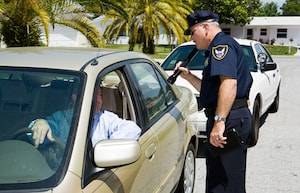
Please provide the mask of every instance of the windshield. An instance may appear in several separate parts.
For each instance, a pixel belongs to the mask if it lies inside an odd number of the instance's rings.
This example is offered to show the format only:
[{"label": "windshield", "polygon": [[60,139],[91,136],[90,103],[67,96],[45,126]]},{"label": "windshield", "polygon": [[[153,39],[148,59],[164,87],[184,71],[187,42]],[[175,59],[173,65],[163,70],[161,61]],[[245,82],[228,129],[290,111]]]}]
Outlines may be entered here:
[{"label": "windshield", "polygon": [[[31,188],[36,187],[48,187],[57,182],[62,172],[66,158],[68,146],[72,132],[77,113],[77,105],[81,90],[82,81],[81,74],[77,73],[58,70],[42,70],[6,68],[0,68],[0,170],[0,186],[9,189],[9,187],[18,188],[23,188],[27,186]],[[44,140],[37,144],[35,139],[41,139],[42,133],[46,133]],[[33,131],[40,131],[36,133]]]},{"label": "windshield", "polygon": [[[191,46],[183,46],[179,47],[163,62],[162,66],[164,70],[173,70],[175,67],[177,62],[180,61],[184,61],[195,46],[193,45],[189,45]],[[198,50],[197,56],[188,64],[188,68],[191,70],[203,70],[204,66],[205,58],[205,50],[200,50],[199,52]]]},{"label": "windshield", "polygon": [[[162,64],[162,68],[165,70],[173,70],[175,67],[177,62],[186,60],[188,54],[192,51],[195,46],[196,45],[191,45],[187,46],[181,46],[176,49]],[[249,67],[250,71],[257,71],[257,66],[252,48],[250,47],[252,46],[247,46],[241,45],[243,50],[244,56],[244,61]],[[196,58],[193,60],[188,64],[188,68],[191,70],[203,70],[205,65],[205,50],[199,50],[197,54]]]}]

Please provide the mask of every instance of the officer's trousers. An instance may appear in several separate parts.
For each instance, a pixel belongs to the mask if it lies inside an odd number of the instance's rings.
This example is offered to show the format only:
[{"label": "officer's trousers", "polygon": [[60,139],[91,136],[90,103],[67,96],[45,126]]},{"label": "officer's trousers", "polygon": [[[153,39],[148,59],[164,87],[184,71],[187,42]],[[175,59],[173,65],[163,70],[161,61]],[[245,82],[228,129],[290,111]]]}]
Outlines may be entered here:
[{"label": "officer's trousers", "polygon": [[[226,121],[226,129],[231,128],[235,128],[238,132],[245,144],[234,148],[229,150],[225,150],[208,145],[206,156],[206,165],[207,169],[206,184],[206,193],[246,193],[245,186],[247,147],[247,143],[249,139],[250,132],[251,126],[251,115],[249,109],[247,108],[243,108],[230,111]],[[207,123],[208,139],[212,128],[214,123],[213,116],[214,118],[214,113],[212,113],[207,115],[208,119]]]}]

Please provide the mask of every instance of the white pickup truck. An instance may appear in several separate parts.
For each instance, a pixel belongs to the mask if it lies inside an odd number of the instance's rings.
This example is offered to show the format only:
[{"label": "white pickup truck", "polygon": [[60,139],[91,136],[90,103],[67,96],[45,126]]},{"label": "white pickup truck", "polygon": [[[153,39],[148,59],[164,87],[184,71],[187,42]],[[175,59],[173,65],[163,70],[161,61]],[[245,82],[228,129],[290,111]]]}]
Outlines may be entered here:
[{"label": "white pickup truck", "polygon": [[[249,102],[249,108],[253,117],[253,125],[251,134],[251,138],[249,146],[254,146],[257,142],[259,134],[259,128],[261,125],[260,119],[267,111],[272,112],[277,112],[279,107],[279,94],[281,77],[279,67],[273,60],[267,49],[259,42],[251,40],[240,39],[236,39],[242,47],[246,63],[249,67],[253,79],[253,83],[250,91]],[[180,45],[171,52],[162,63],[161,65],[166,72],[171,75],[177,62],[185,60],[187,56],[196,45],[192,42],[188,42]],[[188,67],[192,72],[194,74],[201,78],[202,76],[202,71],[204,67],[205,56],[204,54],[205,50],[200,50],[197,55],[190,63]],[[199,113],[195,116],[193,121],[198,123],[198,136],[203,137],[205,136],[205,126],[206,118],[203,112],[199,110]],[[178,77],[175,84],[190,88],[196,96],[199,96],[199,92],[190,84],[185,80],[180,77]]]}]

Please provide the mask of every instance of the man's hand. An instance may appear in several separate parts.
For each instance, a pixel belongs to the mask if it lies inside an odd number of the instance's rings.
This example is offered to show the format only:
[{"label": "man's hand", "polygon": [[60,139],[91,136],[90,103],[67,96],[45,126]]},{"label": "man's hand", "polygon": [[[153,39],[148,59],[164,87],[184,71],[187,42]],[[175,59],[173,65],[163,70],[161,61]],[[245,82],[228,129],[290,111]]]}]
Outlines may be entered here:
[{"label": "man's hand", "polygon": [[31,127],[33,134],[33,138],[36,149],[40,144],[44,143],[45,138],[47,135],[47,139],[51,141],[55,141],[54,137],[52,136],[52,132],[50,127],[47,121],[43,119],[36,119],[32,127]]},{"label": "man's hand", "polygon": [[212,145],[216,147],[224,148],[224,144],[226,144],[226,140],[227,138],[223,136],[225,129],[225,123],[222,121],[217,121],[219,122],[215,122],[214,127],[213,127],[211,132],[210,134],[210,138],[209,140]]},{"label": "man's hand", "polygon": [[185,67],[181,67],[182,61],[179,61],[176,65],[175,70],[179,69],[177,70],[181,71],[180,76],[185,79],[188,79],[189,74],[190,76],[190,71]]}]

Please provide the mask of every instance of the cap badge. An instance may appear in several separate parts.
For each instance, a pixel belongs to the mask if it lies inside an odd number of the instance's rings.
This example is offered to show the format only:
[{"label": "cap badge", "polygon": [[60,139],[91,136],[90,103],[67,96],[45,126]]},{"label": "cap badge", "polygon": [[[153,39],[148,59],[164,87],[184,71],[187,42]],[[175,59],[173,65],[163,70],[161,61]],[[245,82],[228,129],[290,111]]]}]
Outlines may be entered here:
[{"label": "cap badge", "polygon": [[224,58],[226,55],[228,51],[228,45],[219,45],[212,48],[212,53],[213,57],[217,60],[221,60],[224,59]]}]

